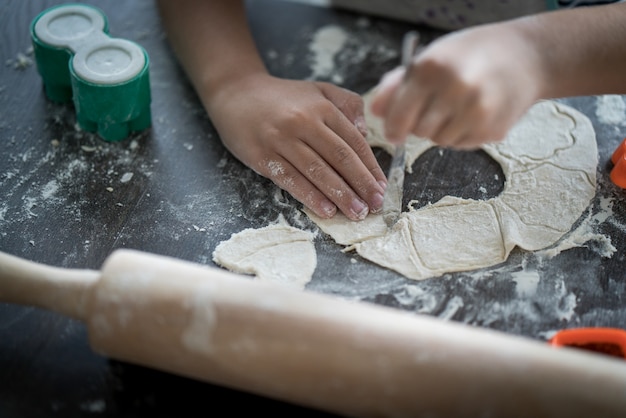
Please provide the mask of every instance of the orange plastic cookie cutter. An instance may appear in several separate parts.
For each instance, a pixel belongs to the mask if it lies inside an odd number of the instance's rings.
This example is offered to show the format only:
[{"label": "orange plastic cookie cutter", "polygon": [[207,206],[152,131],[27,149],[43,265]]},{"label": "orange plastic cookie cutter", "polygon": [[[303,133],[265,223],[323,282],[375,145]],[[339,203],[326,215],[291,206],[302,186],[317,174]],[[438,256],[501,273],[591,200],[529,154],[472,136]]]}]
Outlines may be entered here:
[{"label": "orange plastic cookie cutter", "polygon": [[556,333],[548,342],[553,346],[579,348],[624,359],[626,360],[626,331],[621,329],[613,328],[592,327],[588,328],[578,328],[563,330]]},{"label": "orange plastic cookie cutter", "polygon": [[610,174],[611,179],[614,184],[621,188],[626,188],[626,137],[613,153],[611,160],[614,166]]}]

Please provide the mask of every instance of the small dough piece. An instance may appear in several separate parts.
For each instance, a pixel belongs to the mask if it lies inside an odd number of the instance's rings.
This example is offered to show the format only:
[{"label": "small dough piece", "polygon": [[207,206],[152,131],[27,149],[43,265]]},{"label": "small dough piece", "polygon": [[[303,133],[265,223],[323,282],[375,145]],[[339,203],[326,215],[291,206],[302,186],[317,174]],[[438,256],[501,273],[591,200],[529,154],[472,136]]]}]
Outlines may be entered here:
[{"label": "small dough piece", "polygon": [[[484,145],[482,149],[501,165],[506,179],[504,188],[499,196],[483,201],[447,196],[433,204],[402,213],[398,222],[391,228],[387,229],[381,214],[370,214],[364,221],[354,222],[339,213],[331,219],[322,219],[305,209],[305,213],[324,231],[338,243],[355,249],[363,257],[412,279],[420,280],[442,275],[447,272],[464,271],[487,267],[504,262],[515,246],[530,251],[536,251],[553,245],[568,232],[588,206],[595,193],[598,156],[594,130],[588,118],[573,108],[551,101],[543,101],[534,105],[512,129],[502,143]],[[384,139],[382,121],[368,112],[371,93],[364,95],[369,145],[381,147],[391,154],[393,147]],[[419,156],[434,145],[430,140],[412,136],[406,144],[408,171]]]},{"label": "small dough piece", "polygon": [[281,223],[277,223],[258,229],[249,228],[232,235],[229,240],[221,242],[215,249],[213,253],[213,260],[219,265],[233,272],[256,275],[257,280],[283,283],[302,289],[311,279],[316,266],[317,257],[313,241],[315,234],[311,232],[298,229]]}]

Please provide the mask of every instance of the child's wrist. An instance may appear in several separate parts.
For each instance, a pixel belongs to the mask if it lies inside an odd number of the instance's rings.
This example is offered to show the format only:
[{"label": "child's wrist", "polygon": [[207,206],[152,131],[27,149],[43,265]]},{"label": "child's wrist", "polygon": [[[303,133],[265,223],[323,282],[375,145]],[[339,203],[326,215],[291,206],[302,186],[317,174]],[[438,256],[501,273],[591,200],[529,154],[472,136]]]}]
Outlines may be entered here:
[{"label": "child's wrist", "polygon": [[224,101],[240,94],[244,94],[253,89],[255,85],[262,82],[271,76],[263,67],[262,69],[256,69],[243,71],[227,74],[220,78],[213,78],[210,83],[205,83],[199,90],[199,94],[205,106],[210,113],[212,107],[219,107]]}]

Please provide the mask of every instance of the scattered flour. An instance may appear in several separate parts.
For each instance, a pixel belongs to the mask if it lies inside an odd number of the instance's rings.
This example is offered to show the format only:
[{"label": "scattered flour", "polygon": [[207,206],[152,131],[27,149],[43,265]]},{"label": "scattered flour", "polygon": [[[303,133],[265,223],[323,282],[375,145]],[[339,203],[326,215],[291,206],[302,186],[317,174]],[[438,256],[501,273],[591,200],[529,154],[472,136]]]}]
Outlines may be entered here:
[{"label": "scattered flour", "polygon": [[557,318],[563,321],[571,321],[575,314],[575,310],[577,306],[577,297],[572,293],[568,293],[562,300],[563,303],[559,306],[558,312],[561,314]]},{"label": "scattered flour", "polygon": [[463,299],[458,296],[453,296],[447,304],[444,310],[438,317],[444,320],[451,320],[458,311],[464,306]]},{"label": "scattered flour", "polygon": [[[112,184],[115,179],[120,179],[122,183],[127,182],[135,175],[150,176],[154,164],[137,153],[139,137],[119,143],[106,143],[94,135],[73,128],[74,112],[66,106],[48,104],[50,116],[45,129],[52,128],[61,132],[60,136],[43,143],[43,147],[20,148],[16,144],[15,149],[4,163],[0,175],[0,184],[6,192],[0,204],[0,236],[6,235],[1,232],[11,225],[24,223],[52,210],[58,218],[80,222],[82,219],[83,207],[90,204],[87,191],[91,188]],[[104,167],[107,172],[103,175],[95,171],[95,165]],[[25,236],[24,242],[28,242]]]},{"label": "scattered flour", "polygon": [[53,197],[57,192],[59,188],[59,185],[56,179],[53,179],[48,182],[42,189],[41,195],[43,199],[49,199]]},{"label": "scattered flour", "polygon": [[355,78],[359,78],[363,70],[363,62],[367,61],[375,65],[384,63],[386,68],[388,63],[397,64],[398,54],[398,46],[391,43],[392,41],[369,29],[369,20],[365,19],[357,22],[354,30],[347,30],[335,25],[325,25],[313,33],[309,45],[311,74],[308,79],[317,80],[326,80],[338,84],[351,81]]},{"label": "scattered flour", "polygon": [[122,183],[126,183],[130,181],[133,177],[133,173],[131,172],[125,172],[120,179],[121,184]]},{"label": "scattered flour", "polygon": [[603,95],[601,96],[597,96],[596,101],[596,116],[600,122],[611,125],[620,125],[624,127],[626,119],[626,105],[621,95]]},{"label": "scattered flour", "polygon": [[394,295],[397,301],[402,305],[415,305],[414,309],[416,313],[425,314],[429,314],[433,312],[439,304],[435,295],[416,285],[408,284],[402,290]]},{"label": "scattered flour", "polygon": [[512,273],[513,280],[516,284],[516,290],[518,297],[523,298],[528,298],[533,296],[536,294],[538,285],[540,278],[539,273],[535,270],[521,270],[521,271]]},{"label": "scattered flour", "polygon": [[334,77],[331,76],[335,68],[335,58],[337,54],[344,46],[348,39],[348,35],[346,31],[338,26],[331,25],[320,28],[313,36],[312,42],[309,47],[313,57],[311,79],[328,78],[333,78],[333,81],[339,83],[343,81],[336,73]]},{"label": "scattered flour", "polygon": [[106,402],[103,400],[92,400],[94,401],[89,401],[85,402],[80,405],[80,409],[87,412],[94,413],[101,413],[105,412],[106,408]]},{"label": "scattered flour", "polygon": [[32,47],[30,47],[24,52],[18,52],[14,59],[9,59],[5,62],[7,66],[12,66],[16,70],[24,70],[33,65],[34,63],[32,56],[34,51]]},{"label": "scattered flour", "polygon": [[[441,287],[428,282],[421,282],[400,287],[392,294],[397,302],[403,309],[410,310],[420,314],[435,315],[444,320],[456,319],[458,312],[462,310],[461,321],[470,325],[500,328],[509,332],[515,332],[526,324],[549,323],[561,324],[576,320],[577,299],[575,293],[568,289],[563,278],[541,274],[542,261],[529,253],[529,258],[536,263],[528,267],[524,261],[521,265],[506,265],[487,271],[467,272],[456,278],[450,278],[453,291],[447,286]],[[484,292],[485,279],[497,275],[505,281],[498,280],[505,290],[507,274],[515,286],[513,295],[502,294],[498,297],[483,299],[475,297]],[[489,282],[491,287],[495,282]]]}]

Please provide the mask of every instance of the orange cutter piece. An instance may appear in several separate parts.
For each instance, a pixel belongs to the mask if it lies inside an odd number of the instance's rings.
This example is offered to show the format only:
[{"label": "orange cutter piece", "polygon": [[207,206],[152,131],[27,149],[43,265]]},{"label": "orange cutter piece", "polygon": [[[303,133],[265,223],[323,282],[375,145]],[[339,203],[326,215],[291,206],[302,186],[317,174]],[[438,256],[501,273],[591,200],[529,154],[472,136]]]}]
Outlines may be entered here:
[{"label": "orange cutter piece", "polygon": [[614,166],[610,174],[610,178],[614,184],[621,188],[626,188],[626,137],[615,151],[612,156],[611,160]]},{"label": "orange cutter piece", "polygon": [[614,328],[590,327],[588,328],[576,328],[564,330],[557,332],[548,342],[553,346],[579,348],[624,359],[626,360],[626,330]]}]

